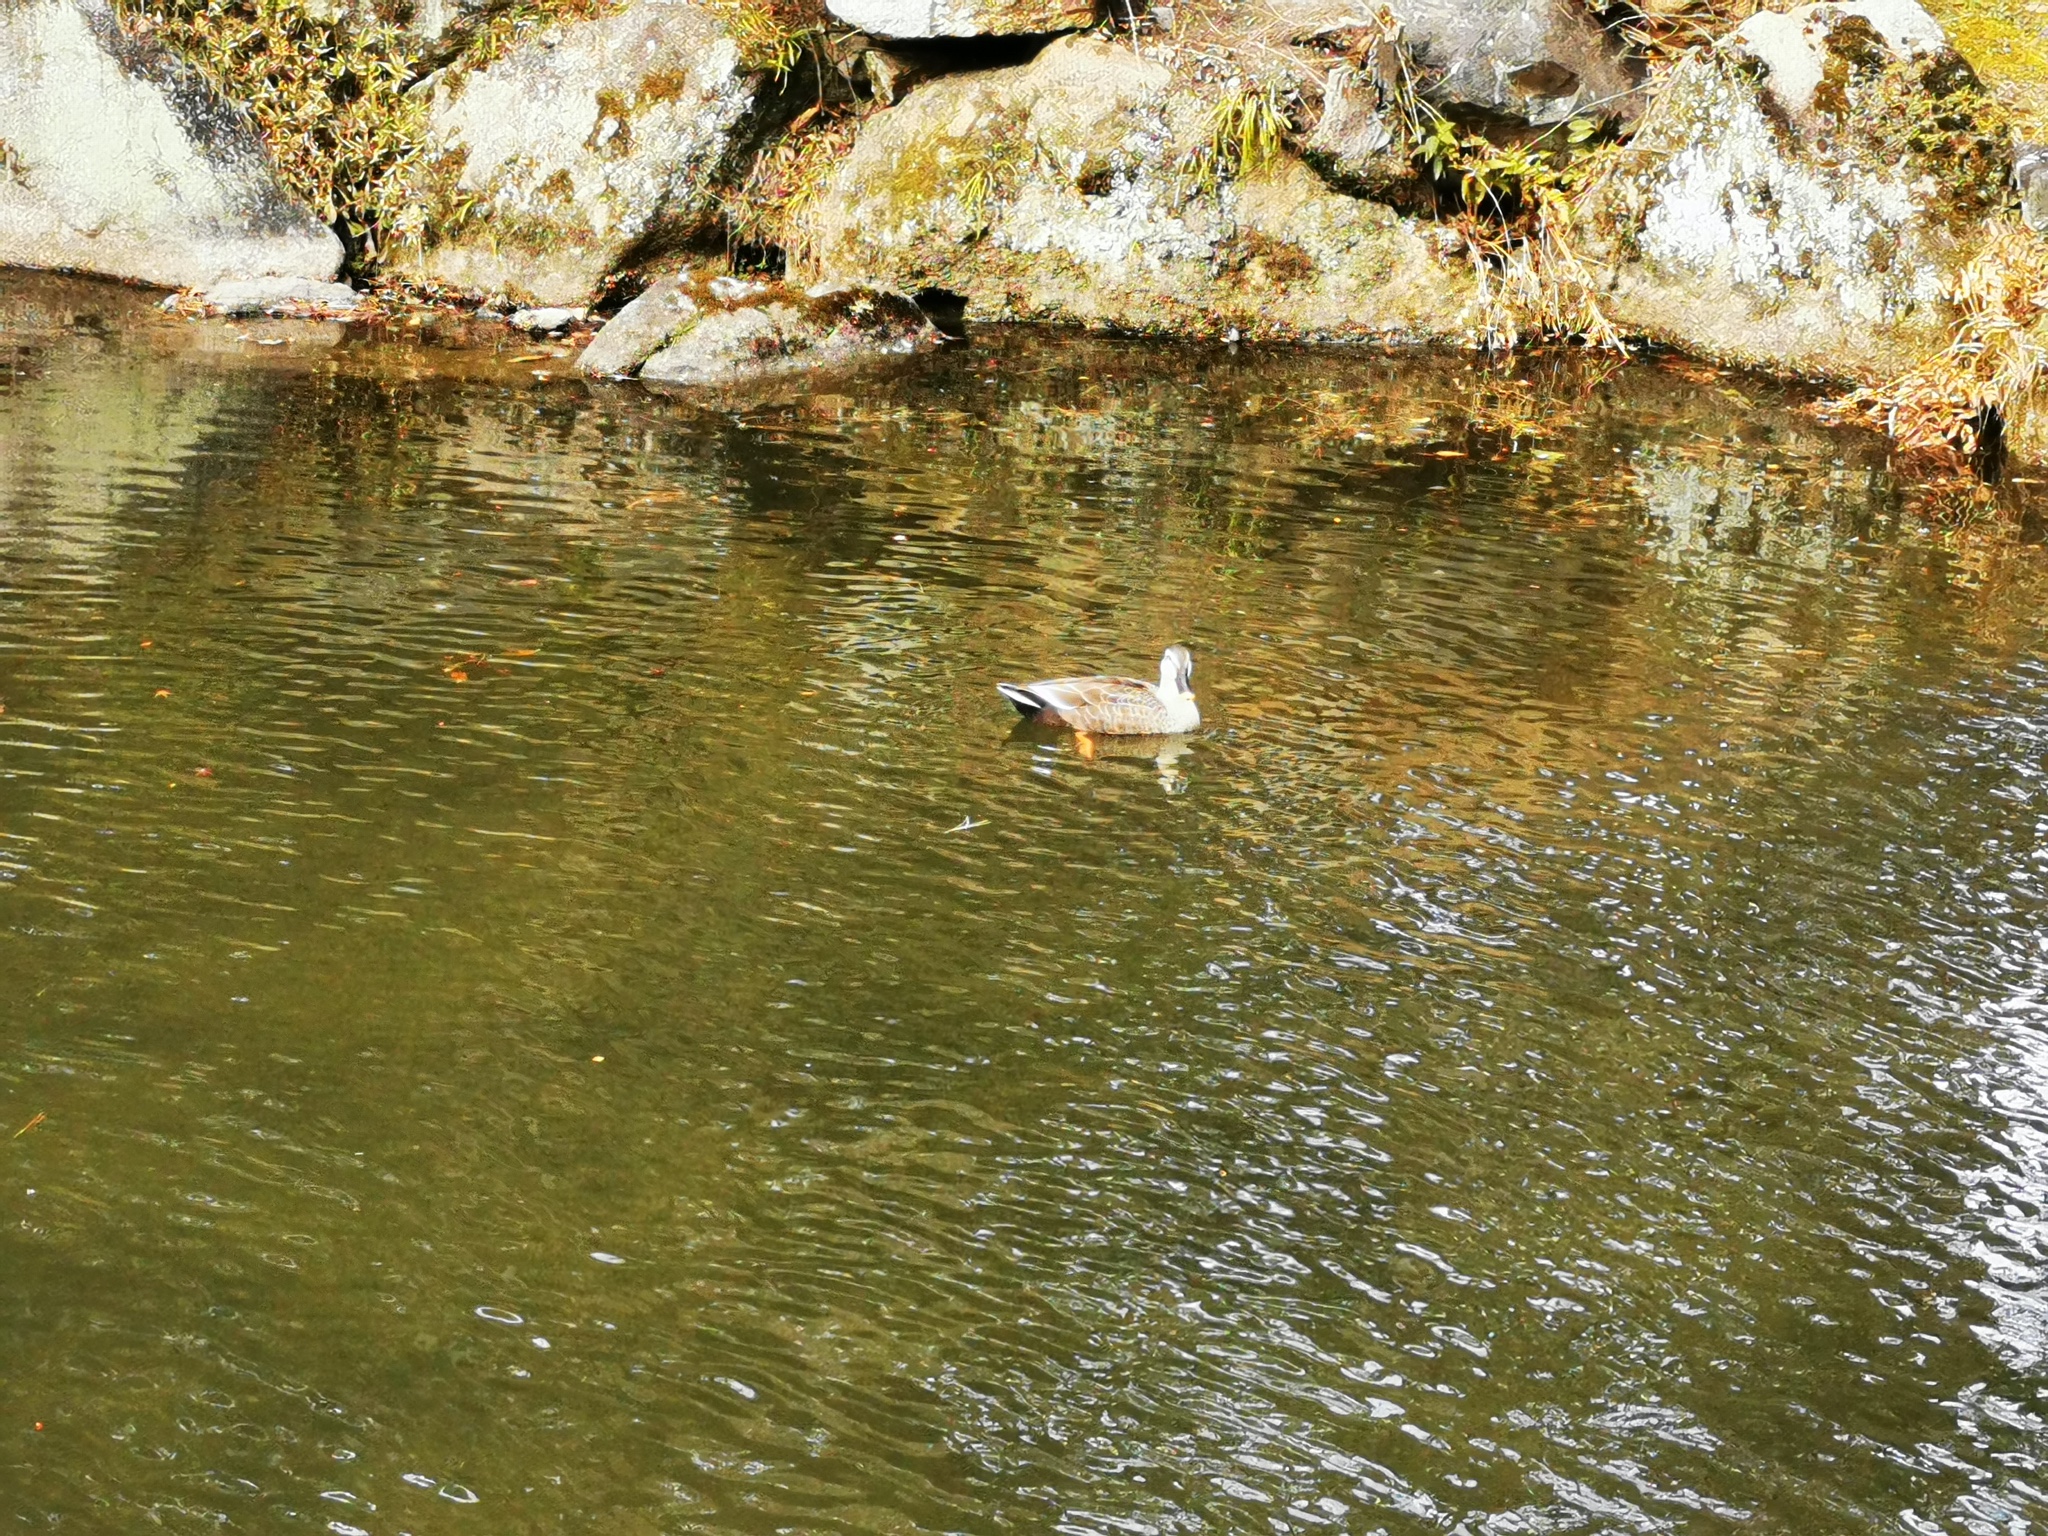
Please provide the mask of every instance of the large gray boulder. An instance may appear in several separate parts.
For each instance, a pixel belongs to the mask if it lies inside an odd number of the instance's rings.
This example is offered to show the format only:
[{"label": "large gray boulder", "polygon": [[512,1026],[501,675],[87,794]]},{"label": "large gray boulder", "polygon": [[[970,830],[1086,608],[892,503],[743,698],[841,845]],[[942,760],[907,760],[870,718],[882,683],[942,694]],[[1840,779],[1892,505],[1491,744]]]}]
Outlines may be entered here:
[{"label": "large gray boulder", "polygon": [[876,37],[899,39],[950,38],[1047,33],[1089,27],[1099,19],[1098,0],[827,0],[827,8],[835,19]]},{"label": "large gray boulder", "polygon": [[944,77],[921,85],[896,106],[867,119],[852,149],[810,205],[794,243],[815,275],[905,293],[941,289],[963,297],[968,318],[1054,320],[1133,331],[1211,335],[1468,340],[1476,330],[1476,288],[1468,267],[1439,261],[1426,234],[1384,206],[1335,193],[1291,154],[1252,168],[1217,160],[1211,98],[1162,63],[1098,39],[1070,36],[1054,41],[1026,65]]},{"label": "large gray boulder", "polygon": [[648,381],[695,385],[736,385],[790,373],[839,368],[873,358],[906,355],[940,345],[943,337],[913,301],[900,295],[851,286],[821,285],[804,291],[778,282],[687,272],[658,280],[606,324],[575,363],[579,372],[600,378],[637,374]]},{"label": "large gray boulder", "polygon": [[607,273],[678,245],[707,228],[716,214],[721,187],[759,140],[776,87],[770,70],[750,66],[722,11],[690,0],[630,0],[622,8],[588,20],[558,23],[537,33],[485,68],[448,71],[433,87],[420,197],[425,206],[425,234],[386,260],[396,275],[529,304],[576,305],[588,302]]},{"label": "large gray boulder", "polygon": [[1583,0],[1394,0],[1393,10],[1402,24],[1402,37],[1416,64],[1418,89],[1425,100],[1452,115],[1548,125],[1578,117],[1632,121],[1639,115],[1641,78],[1616,39],[1600,26]]},{"label": "large gray boulder", "polygon": [[1910,0],[1855,0],[1754,17],[1714,51],[1675,70],[1632,143],[1628,170],[1614,180],[1592,221],[1609,231],[1615,265],[1608,313],[1624,327],[1689,350],[1777,370],[1840,377],[1897,371],[1944,342],[1953,317],[1945,297],[1982,236],[1984,215],[2009,198],[2009,145],[1989,126],[1973,127],[1986,102],[1968,66],[1948,47],[1938,26]]},{"label": "large gray boulder", "polygon": [[344,257],[340,239],[284,191],[262,146],[244,119],[219,99],[194,72],[160,49],[124,34],[109,9],[95,0],[0,0],[0,265],[73,269],[170,287],[207,286],[226,280],[276,277],[331,280]]}]

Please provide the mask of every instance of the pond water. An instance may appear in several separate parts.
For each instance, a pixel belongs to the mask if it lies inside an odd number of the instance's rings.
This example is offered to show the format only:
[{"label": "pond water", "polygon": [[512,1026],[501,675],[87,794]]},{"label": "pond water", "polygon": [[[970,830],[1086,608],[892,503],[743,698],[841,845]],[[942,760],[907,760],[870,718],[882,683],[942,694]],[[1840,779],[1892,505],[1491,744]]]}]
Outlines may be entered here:
[{"label": "pond water", "polygon": [[[0,1530],[446,1532],[2018,1532],[2048,1520],[2048,705],[2043,558],[2015,539],[1930,529],[1872,437],[1825,430],[1768,384],[1675,363],[1522,365],[1000,335],[863,377],[714,405],[564,379],[546,350],[452,351],[432,324],[374,337],[161,321],[123,290],[13,277],[0,300]],[[1179,750],[1114,753],[1016,727],[993,681],[1115,665],[1149,674],[1169,640],[1192,646],[1207,724]]]}]

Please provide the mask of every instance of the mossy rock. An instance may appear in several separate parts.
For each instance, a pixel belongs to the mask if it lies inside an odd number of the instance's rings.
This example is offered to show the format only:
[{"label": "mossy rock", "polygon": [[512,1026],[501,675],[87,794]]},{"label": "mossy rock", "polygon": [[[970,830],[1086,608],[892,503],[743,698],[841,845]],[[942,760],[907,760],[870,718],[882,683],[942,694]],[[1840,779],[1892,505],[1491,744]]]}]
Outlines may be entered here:
[{"label": "mossy rock", "polygon": [[1759,15],[1715,49],[1676,68],[1647,113],[1623,170],[1607,184],[1591,213],[1610,266],[1609,313],[1624,327],[1692,351],[1778,371],[1837,379],[1864,379],[1896,371],[1943,344],[1955,316],[1947,299],[1957,275],[1984,238],[1985,222],[2009,201],[2009,151],[1999,110],[1929,17],[1910,4],[1875,7],[1846,4]]},{"label": "mossy rock", "polygon": [[633,0],[613,11],[540,29],[485,66],[451,70],[436,82],[428,122],[428,148],[416,190],[425,209],[424,232],[386,263],[400,276],[538,304],[586,304],[612,270],[692,241],[716,225],[720,197],[766,134],[787,117],[792,98],[772,71],[751,67],[731,24],[733,12],[691,0]]},{"label": "mossy rock", "polygon": [[1423,232],[1382,205],[1338,193],[1284,151],[1253,171],[1230,167],[1215,153],[1212,89],[1100,39],[1073,37],[1055,41],[1027,64],[935,79],[866,121],[850,152],[808,206],[800,243],[809,273],[909,292],[938,288],[964,298],[969,319],[1055,320],[1129,332],[1285,338],[1470,340],[1477,330],[1478,299],[1468,268],[1439,262]]}]

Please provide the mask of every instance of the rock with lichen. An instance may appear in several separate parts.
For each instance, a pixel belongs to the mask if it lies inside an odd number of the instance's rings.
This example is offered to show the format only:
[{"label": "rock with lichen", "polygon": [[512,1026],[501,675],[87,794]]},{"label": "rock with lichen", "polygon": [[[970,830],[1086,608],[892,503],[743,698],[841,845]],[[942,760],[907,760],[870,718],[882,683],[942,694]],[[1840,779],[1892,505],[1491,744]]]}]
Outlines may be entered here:
[{"label": "rock with lichen", "polygon": [[556,21],[529,34],[494,63],[447,71],[434,86],[418,190],[424,227],[385,264],[398,277],[541,305],[586,304],[608,273],[704,235],[716,223],[720,191],[787,110],[773,58],[752,58],[734,19],[742,13],[688,0],[631,0],[594,18]]},{"label": "rock with lichen", "polygon": [[1665,86],[1592,214],[1614,266],[1608,313],[1627,329],[1706,355],[1793,372],[1839,377],[1894,370],[1943,343],[1952,315],[1946,300],[1955,276],[1981,239],[1983,220],[2009,200],[2009,141],[1996,108],[1930,17],[1910,0],[1854,0],[1755,16],[1709,53],[1682,64]]},{"label": "rock with lichen", "polygon": [[1390,106],[1386,84],[1376,71],[1346,62],[1330,65],[1320,84],[1320,109],[1311,130],[1301,139],[1301,156],[1332,185],[1347,193],[1393,201],[1413,200],[1417,186],[1417,168],[1399,116]]},{"label": "rock with lichen", "polygon": [[744,384],[779,375],[843,367],[874,358],[906,355],[940,345],[943,337],[914,302],[902,295],[849,285],[821,284],[803,290],[780,282],[688,271],[658,279],[608,322],[576,361],[578,372],[597,377],[637,376],[653,382],[711,386]]},{"label": "rock with lichen", "polygon": [[1384,206],[1337,193],[1278,145],[1250,164],[1238,140],[1219,133],[1215,91],[1202,91],[1161,61],[1088,37],[1053,41],[1028,64],[937,78],[870,119],[801,219],[799,247],[817,275],[904,292],[940,289],[963,298],[969,318],[1058,320],[1134,332],[1275,337],[1468,339],[1474,330],[1475,289],[1468,266],[1440,260],[1427,232]]},{"label": "rock with lichen", "polygon": [[96,0],[14,0],[0,10],[0,265],[75,269],[171,287],[204,286],[230,280],[334,278],[343,258],[341,240],[283,189],[271,159],[245,120],[191,69],[160,48],[123,32],[111,10]]}]

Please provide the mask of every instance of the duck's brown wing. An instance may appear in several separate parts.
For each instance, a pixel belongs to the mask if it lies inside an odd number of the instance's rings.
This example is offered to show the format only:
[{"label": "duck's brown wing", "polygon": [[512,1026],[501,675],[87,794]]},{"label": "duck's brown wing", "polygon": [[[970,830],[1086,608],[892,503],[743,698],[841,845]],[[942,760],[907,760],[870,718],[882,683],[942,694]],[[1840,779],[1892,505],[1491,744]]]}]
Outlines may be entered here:
[{"label": "duck's brown wing", "polygon": [[1075,730],[1108,735],[1146,735],[1167,733],[1171,728],[1163,706],[1150,684],[1129,678],[1094,676],[1040,680],[1005,692],[1016,703],[1020,693],[1038,702],[1038,718],[1046,723],[1064,725]]}]

